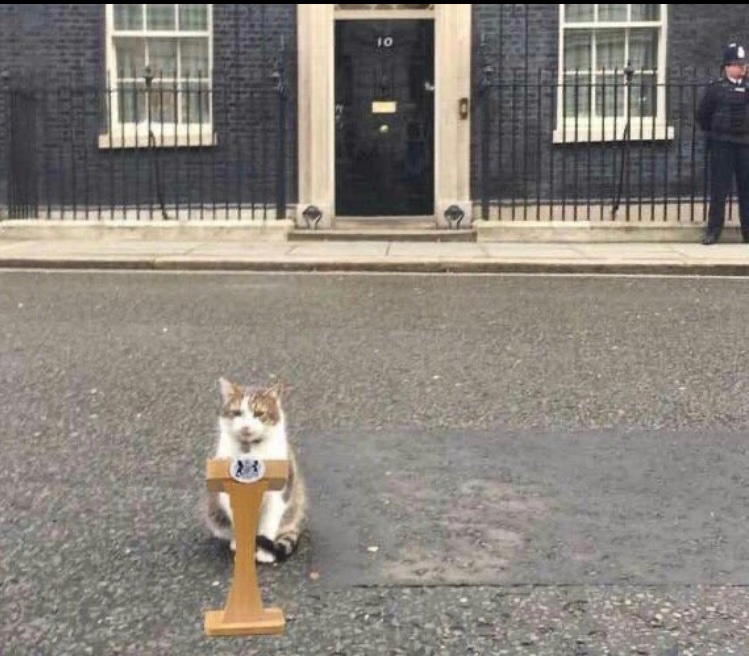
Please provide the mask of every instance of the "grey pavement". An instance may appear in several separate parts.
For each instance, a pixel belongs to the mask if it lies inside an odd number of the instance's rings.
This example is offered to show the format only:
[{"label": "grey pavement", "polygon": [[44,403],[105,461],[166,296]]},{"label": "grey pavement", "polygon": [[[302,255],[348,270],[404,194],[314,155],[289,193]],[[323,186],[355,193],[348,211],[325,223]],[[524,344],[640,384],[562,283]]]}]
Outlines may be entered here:
[{"label": "grey pavement", "polygon": [[348,241],[288,242],[278,238],[225,239],[214,237],[199,241],[184,241],[176,239],[116,238],[111,235],[98,240],[90,237],[31,239],[0,235],[0,268],[88,268],[164,270],[331,271],[460,272],[627,273],[723,275],[749,275],[749,245],[731,242],[705,247],[697,243],[672,243],[505,242],[481,241],[474,243],[456,242]]},{"label": "grey pavement", "polygon": [[[0,405],[4,477],[0,481],[0,653],[26,655],[315,654],[476,654],[705,656],[749,653],[749,500],[747,375],[749,290],[742,279],[573,277],[239,274],[18,271],[0,273]],[[260,572],[265,601],[283,607],[290,621],[284,637],[207,640],[202,634],[202,613],[224,603],[231,573],[229,553],[209,537],[199,521],[203,466],[214,442],[219,375],[255,382],[280,375],[290,381],[289,418],[311,491],[310,530],[293,561]]]}]

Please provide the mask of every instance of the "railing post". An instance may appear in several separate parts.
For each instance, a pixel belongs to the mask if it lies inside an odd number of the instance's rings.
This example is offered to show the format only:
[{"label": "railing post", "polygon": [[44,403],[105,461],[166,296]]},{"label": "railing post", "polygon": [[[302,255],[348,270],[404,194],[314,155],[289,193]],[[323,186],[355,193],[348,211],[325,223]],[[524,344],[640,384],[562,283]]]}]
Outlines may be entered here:
[{"label": "railing post", "polygon": [[275,68],[271,75],[276,84],[275,88],[278,100],[277,115],[277,147],[276,170],[276,220],[285,219],[287,210],[287,125],[288,89],[286,74],[286,53],[285,40],[282,36],[280,49]]},{"label": "railing post", "polygon": [[3,71],[0,75],[0,119],[0,126],[4,126],[0,135],[0,220],[11,217],[12,206],[11,195],[11,180],[12,176],[11,169],[12,164],[11,145],[12,136],[11,119],[11,102],[10,75],[9,71]]},{"label": "railing post", "polygon": [[[630,222],[631,201],[630,203],[631,189],[631,176],[630,163],[632,104],[632,84],[634,73],[634,69],[630,60],[624,68],[625,82],[625,96],[627,100],[626,109],[625,150],[625,163],[626,169],[625,173],[626,179],[625,187],[626,191],[626,200],[625,218],[626,222]],[[642,113],[642,106],[638,110]]]},{"label": "railing post", "polygon": [[[626,221],[629,221],[630,204],[629,203],[629,185],[630,179],[628,171],[624,170],[629,168],[629,151],[631,140],[631,84],[634,72],[631,62],[628,61],[623,71],[624,75],[624,79],[625,125],[623,137],[624,143],[622,149],[622,154],[619,175],[619,180],[614,201],[612,208],[612,220],[616,220],[617,213],[621,204],[624,188],[626,175],[627,191],[627,198]],[[616,100],[616,85],[615,87],[615,102]]]},{"label": "railing post", "polygon": [[[147,148],[151,161],[153,176],[151,184],[155,184],[157,199],[163,221],[170,218],[167,213],[165,204],[157,144],[155,135],[153,131],[152,100],[154,74],[150,66],[146,66],[144,72],[146,110],[147,114]],[[162,84],[159,85],[160,94],[159,103],[161,115],[160,121],[163,126],[163,72],[160,72]],[[148,194],[149,220],[153,220],[153,195],[150,189]],[[189,96],[184,102],[190,103]],[[163,141],[163,127],[162,129],[162,143]],[[175,133],[175,143],[177,138]]]},{"label": "railing post", "polygon": [[481,47],[484,64],[478,86],[478,95],[480,111],[480,129],[479,133],[480,145],[480,165],[481,169],[480,180],[481,216],[482,220],[487,221],[490,217],[490,201],[489,197],[490,173],[490,105],[492,80],[494,69],[486,60],[484,46],[484,35],[482,35]]}]

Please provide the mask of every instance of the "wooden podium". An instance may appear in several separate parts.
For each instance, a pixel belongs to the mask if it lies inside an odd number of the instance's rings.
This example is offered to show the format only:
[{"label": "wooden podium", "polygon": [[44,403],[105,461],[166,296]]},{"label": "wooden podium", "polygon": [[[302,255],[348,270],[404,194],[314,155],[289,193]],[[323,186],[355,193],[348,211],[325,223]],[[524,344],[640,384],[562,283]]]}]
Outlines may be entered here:
[{"label": "wooden podium", "polygon": [[[255,558],[257,527],[262,500],[266,491],[283,489],[288,476],[288,461],[282,460],[257,461],[250,458],[241,458],[234,461],[226,459],[212,459],[207,462],[206,475],[208,490],[218,492],[225,492],[229,495],[233,518],[235,539],[234,574],[226,606],[221,610],[208,611],[205,616],[204,630],[207,636],[269,635],[282,633],[285,627],[285,621],[282,611],[277,608],[264,609],[257,581]],[[249,467],[255,467],[245,481],[235,474]]]}]

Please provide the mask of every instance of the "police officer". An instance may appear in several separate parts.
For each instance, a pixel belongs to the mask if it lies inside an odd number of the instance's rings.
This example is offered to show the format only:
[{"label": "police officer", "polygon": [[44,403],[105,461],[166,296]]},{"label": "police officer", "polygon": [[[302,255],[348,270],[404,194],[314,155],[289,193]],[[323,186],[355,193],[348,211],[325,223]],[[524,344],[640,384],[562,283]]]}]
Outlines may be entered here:
[{"label": "police officer", "polygon": [[715,244],[719,239],[725,220],[725,205],[735,175],[739,199],[739,211],[743,241],[749,244],[749,85],[745,47],[732,42],[723,49],[723,76],[710,84],[698,107],[697,114],[698,124],[707,135],[710,155],[711,183],[710,206],[706,231],[702,243],[706,245]]}]

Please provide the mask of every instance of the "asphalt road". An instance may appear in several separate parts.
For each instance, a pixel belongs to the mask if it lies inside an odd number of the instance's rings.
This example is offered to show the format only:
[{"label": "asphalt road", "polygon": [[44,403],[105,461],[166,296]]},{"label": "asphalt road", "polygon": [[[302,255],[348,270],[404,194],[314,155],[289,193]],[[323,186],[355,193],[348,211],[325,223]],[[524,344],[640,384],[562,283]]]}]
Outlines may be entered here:
[{"label": "asphalt road", "polygon": [[[206,275],[0,272],[0,404],[3,475],[0,481],[0,653],[12,655],[233,654],[479,654],[704,656],[749,653],[749,477],[747,473],[749,289],[745,280],[703,279],[410,276]],[[287,611],[289,628],[282,638],[205,639],[201,614],[225,601],[231,570],[229,553],[211,539],[198,521],[204,462],[213,447],[220,375],[252,383],[281,375],[293,386],[287,409],[311,495],[310,531],[292,562],[260,572],[265,599]]]}]

